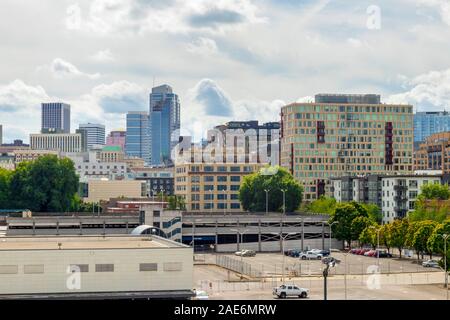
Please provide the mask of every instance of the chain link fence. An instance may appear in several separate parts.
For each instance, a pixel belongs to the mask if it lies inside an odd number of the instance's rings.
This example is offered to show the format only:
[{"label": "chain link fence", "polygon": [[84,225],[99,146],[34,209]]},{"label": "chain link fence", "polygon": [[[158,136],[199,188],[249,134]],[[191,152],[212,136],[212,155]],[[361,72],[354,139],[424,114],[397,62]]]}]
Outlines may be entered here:
[{"label": "chain link fence", "polygon": [[246,275],[253,278],[258,278],[263,276],[262,272],[253,266],[249,263],[244,262],[240,260],[235,259],[228,256],[221,255],[217,255],[216,258],[216,263],[217,265],[233,271],[242,274]]}]

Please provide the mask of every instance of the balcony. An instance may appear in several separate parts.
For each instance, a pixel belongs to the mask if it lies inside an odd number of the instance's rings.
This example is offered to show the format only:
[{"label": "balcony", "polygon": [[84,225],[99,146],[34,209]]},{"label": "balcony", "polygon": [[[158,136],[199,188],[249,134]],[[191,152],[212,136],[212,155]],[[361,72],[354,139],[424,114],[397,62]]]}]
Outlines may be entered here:
[{"label": "balcony", "polygon": [[404,191],[408,191],[406,190],[408,189],[406,185],[395,185],[394,187],[394,191],[400,192]]}]

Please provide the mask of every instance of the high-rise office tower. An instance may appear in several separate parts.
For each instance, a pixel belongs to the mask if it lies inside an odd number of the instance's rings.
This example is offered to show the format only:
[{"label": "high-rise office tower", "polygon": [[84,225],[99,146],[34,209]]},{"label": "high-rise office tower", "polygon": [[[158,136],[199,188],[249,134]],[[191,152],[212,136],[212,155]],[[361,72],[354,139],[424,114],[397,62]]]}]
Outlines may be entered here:
[{"label": "high-rise office tower", "polygon": [[95,124],[90,123],[86,124],[80,124],[78,129],[82,130],[82,129],[86,131],[87,139],[87,147],[89,150],[92,146],[97,145],[105,145],[105,126],[100,124]]},{"label": "high-rise office tower", "polygon": [[125,147],[125,151],[128,156],[134,157],[138,157],[144,159],[145,163],[150,164],[150,146],[149,123],[149,117],[147,112],[128,112],[126,119],[127,127],[126,132]]},{"label": "high-rise office tower", "polygon": [[41,133],[70,133],[70,105],[63,103],[42,103],[41,124]]},{"label": "high-rise office tower", "polygon": [[450,114],[445,111],[441,112],[417,112],[414,116],[414,142],[425,142],[426,138],[433,134],[448,131],[450,131]]},{"label": "high-rise office tower", "polygon": [[111,131],[109,135],[107,136],[106,143],[107,146],[120,146],[123,152],[125,149],[126,131],[121,130],[117,130],[115,131]]},{"label": "high-rise office tower", "polygon": [[168,165],[172,163],[171,156],[171,150],[176,146],[179,141],[180,129],[180,104],[178,95],[174,93],[171,87],[167,85],[163,85],[153,88],[150,97],[149,119],[150,123],[149,129],[151,137],[151,165]]},{"label": "high-rise office tower", "polygon": [[394,105],[382,104],[378,95],[322,95],[317,95],[314,103],[294,103],[283,107],[281,113],[281,165],[290,170],[296,180],[304,186],[304,197],[305,201],[311,201],[326,193],[330,194],[330,178],[344,176],[375,174],[407,174],[413,171],[413,107],[409,105]]}]

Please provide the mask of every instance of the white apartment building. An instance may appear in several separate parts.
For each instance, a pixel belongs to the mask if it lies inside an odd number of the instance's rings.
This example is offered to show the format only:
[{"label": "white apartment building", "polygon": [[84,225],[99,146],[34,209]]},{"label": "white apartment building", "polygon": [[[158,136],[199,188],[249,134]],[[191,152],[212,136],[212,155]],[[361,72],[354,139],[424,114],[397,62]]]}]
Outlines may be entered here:
[{"label": "white apartment building", "polygon": [[74,161],[75,168],[81,180],[105,178],[115,180],[113,179],[125,177],[127,170],[127,164],[124,162],[104,162],[99,160],[97,152],[94,150],[89,152],[81,153],[67,153],[63,155],[67,157]]},{"label": "white apartment building", "polygon": [[428,184],[441,184],[441,176],[431,175],[401,175],[399,176],[383,177],[381,183],[382,188],[381,192],[382,200],[382,206],[381,206],[383,218],[382,219],[383,223],[387,223],[391,222],[396,218],[405,218],[410,211],[414,210],[415,202],[420,192],[422,186]]}]

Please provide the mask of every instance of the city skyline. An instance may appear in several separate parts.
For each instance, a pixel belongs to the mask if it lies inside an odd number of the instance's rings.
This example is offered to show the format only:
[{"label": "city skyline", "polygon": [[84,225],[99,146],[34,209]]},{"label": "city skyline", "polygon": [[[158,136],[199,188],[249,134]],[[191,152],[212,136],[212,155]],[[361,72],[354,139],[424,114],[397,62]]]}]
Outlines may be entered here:
[{"label": "city skyline", "polygon": [[[39,123],[35,122],[41,102],[64,101],[72,106],[72,126],[81,123],[105,123],[107,132],[125,126],[125,113],[131,110],[148,111],[148,96],[151,87],[167,83],[178,93],[184,109],[181,113],[182,135],[198,136],[201,123],[223,123],[234,120],[278,121],[280,106],[297,101],[311,100],[310,96],[320,92],[341,93],[376,93],[384,96],[386,102],[413,104],[418,111],[442,111],[449,106],[448,84],[450,80],[448,57],[449,18],[444,1],[414,0],[378,1],[376,9],[370,1],[349,1],[342,3],[327,1],[252,1],[248,0],[183,2],[177,1],[144,3],[130,0],[110,5],[116,1],[97,0],[91,3],[86,1],[33,4],[23,7],[13,1],[6,1],[0,17],[4,23],[0,27],[5,41],[0,57],[6,63],[0,78],[0,116],[4,129],[4,142],[21,139],[28,143],[28,132],[39,132]],[[380,27],[367,25],[379,8]],[[43,24],[27,16],[37,13],[47,21]],[[63,44],[55,49],[54,42]],[[26,24],[28,28],[14,28]],[[397,18],[401,11],[402,19]]]}]

